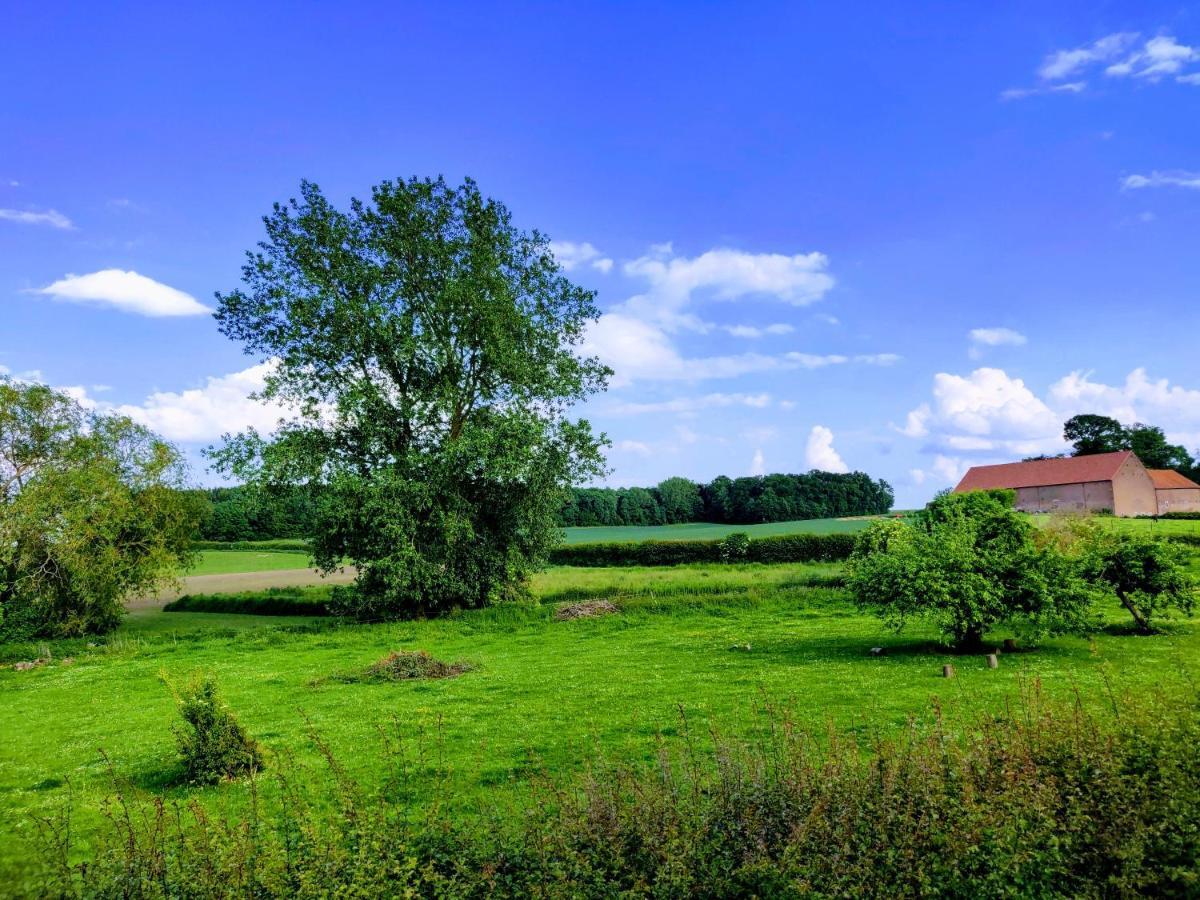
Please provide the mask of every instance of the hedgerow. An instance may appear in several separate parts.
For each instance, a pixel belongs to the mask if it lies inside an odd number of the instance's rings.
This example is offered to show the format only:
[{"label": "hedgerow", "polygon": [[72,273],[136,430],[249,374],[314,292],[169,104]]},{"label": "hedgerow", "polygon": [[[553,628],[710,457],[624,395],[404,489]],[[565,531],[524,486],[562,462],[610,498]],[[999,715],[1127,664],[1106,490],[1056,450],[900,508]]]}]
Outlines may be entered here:
[{"label": "hedgerow", "polygon": [[739,553],[736,558],[722,553],[728,539],[718,540],[615,542],[561,545],[550,552],[551,564],[569,566],[667,566],[694,563],[751,562],[767,563],[834,562],[847,559],[855,547],[855,535],[847,533],[831,534],[804,534],[773,536],[750,539],[743,554]]},{"label": "hedgerow", "polygon": [[328,607],[329,589],[323,586],[309,587],[269,588],[264,590],[224,594],[185,595],[163,606],[163,612],[191,612],[241,614],[269,616],[329,616],[330,612]]}]

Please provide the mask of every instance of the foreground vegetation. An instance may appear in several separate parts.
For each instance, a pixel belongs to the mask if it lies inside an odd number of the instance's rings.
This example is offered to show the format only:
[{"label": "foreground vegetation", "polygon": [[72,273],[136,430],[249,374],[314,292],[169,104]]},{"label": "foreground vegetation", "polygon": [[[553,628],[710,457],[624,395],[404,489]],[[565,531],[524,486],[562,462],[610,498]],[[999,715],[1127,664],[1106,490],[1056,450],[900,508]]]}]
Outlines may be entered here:
[{"label": "foreground vegetation", "polygon": [[[96,647],[68,641],[45,645],[53,659],[29,671],[0,670],[0,804],[4,811],[0,870],[28,878],[37,836],[36,818],[55,815],[72,793],[78,853],[87,853],[100,832],[99,800],[111,792],[113,772],[139,792],[243,811],[251,793],[245,781],[204,789],[185,788],[174,735],[175,702],[159,676],[182,682],[198,669],[211,672],[247,733],[261,744],[269,772],[292,758],[303,783],[320,779],[321,751],[312,738],[317,734],[351,776],[372,789],[396,774],[390,757],[378,748],[380,727],[399,735],[412,752],[398,796],[414,811],[436,806],[456,819],[475,821],[492,808],[531,803],[528,791],[546,772],[567,779],[602,761],[650,765],[663,747],[710,746],[712,733],[754,740],[773,727],[762,707],[784,708],[796,726],[822,733],[827,723],[866,740],[901,733],[909,721],[932,722],[931,697],[948,704],[950,730],[981,713],[1002,711],[1028,680],[1039,678],[1048,697],[1099,711],[1117,691],[1145,695],[1165,680],[1180,685],[1199,676],[1200,622],[1179,619],[1163,634],[1146,638],[1130,635],[1127,614],[1115,604],[1103,610],[1104,628],[1093,638],[1050,638],[1035,651],[1002,655],[1000,669],[989,670],[983,657],[949,655],[920,624],[901,635],[890,635],[828,583],[839,574],[836,566],[729,565],[673,568],[554,569],[534,578],[535,605],[505,605],[436,620],[349,626],[315,618],[142,611]],[[381,683],[346,679],[398,650],[424,650],[440,660],[467,662],[472,670],[456,678]],[[619,613],[558,622],[556,609],[593,600],[610,600]],[[268,779],[257,788],[265,809],[278,810],[277,786]],[[8,659],[30,659],[44,649],[32,645],[9,649]],[[955,664],[957,679],[941,679],[944,663]]]},{"label": "foreground vegetation", "polygon": [[764,712],[771,731],[750,743],[717,738],[710,750],[689,739],[650,765],[626,766],[593,760],[585,778],[541,780],[529,797],[542,801],[520,816],[495,807],[480,820],[465,822],[436,808],[414,817],[404,795],[411,756],[395,743],[383,742],[397,779],[369,788],[346,774],[337,755],[315,735],[328,767],[317,791],[288,763],[269,780],[283,801],[265,810],[254,793],[246,811],[212,815],[193,802],[162,806],[121,792],[90,865],[71,866],[69,815],[54,822],[47,881],[55,893],[88,895],[309,897],[342,896],[838,896],[1192,896],[1200,886],[1200,710],[1194,693],[1175,699],[1156,695],[1100,714],[1042,700],[1034,691],[1001,714],[975,720],[960,735],[939,719],[869,743],[829,732],[816,739],[776,709]]}]

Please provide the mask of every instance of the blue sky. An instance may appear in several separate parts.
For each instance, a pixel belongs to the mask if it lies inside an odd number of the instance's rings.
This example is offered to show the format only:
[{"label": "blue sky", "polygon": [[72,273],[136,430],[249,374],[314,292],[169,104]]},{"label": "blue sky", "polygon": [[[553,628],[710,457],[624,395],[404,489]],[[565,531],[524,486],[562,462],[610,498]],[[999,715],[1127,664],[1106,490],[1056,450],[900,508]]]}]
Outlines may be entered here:
[{"label": "blue sky", "polygon": [[954,481],[966,465],[1061,449],[1059,422],[1072,412],[1097,411],[1163,425],[1173,438],[1200,447],[1200,4],[716,4],[341,4],[9,5],[0,42],[0,368],[71,389],[86,402],[128,412],[178,442],[196,462],[196,480],[210,481],[196,452],[224,432],[273,419],[247,399],[263,369],[220,335],[202,308],[237,283],[243,253],[261,237],[261,216],[308,177],[340,203],[385,178],[416,175],[472,176],[523,224],[551,235],[576,281],[597,290],[605,315],[588,340],[618,371],[614,387],[585,411],[612,439],[612,484],[650,484],[675,473],[696,477],[846,467],[889,479],[901,505],[915,505]]}]

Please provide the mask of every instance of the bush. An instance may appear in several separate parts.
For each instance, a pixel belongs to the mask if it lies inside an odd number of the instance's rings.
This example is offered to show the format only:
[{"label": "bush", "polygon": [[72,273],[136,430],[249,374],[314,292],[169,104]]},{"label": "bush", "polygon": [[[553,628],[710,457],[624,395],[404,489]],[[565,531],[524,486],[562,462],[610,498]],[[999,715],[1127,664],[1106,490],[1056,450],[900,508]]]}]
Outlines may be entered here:
[{"label": "bush", "polygon": [[557,546],[550,554],[550,563],[557,565],[587,567],[606,566],[668,566],[698,563],[737,562],[785,563],[806,562],[834,562],[848,559],[855,545],[855,537],[851,534],[797,534],[748,539],[744,555],[739,559],[726,558],[721,554],[728,538],[717,540],[610,542]]},{"label": "bush", "polygon": [[220,700],[215,680],[209,675],[195,677],[177,696],[180,713],[187,727],[177,729],[176,734],[186,781],[197,784],[212,784],[254,773],[262,767],[262,758],[256,742],[249,738],[227,707]]},{"label": "bush", "polygon": [[750,543],[749,535],[743,532],[735,532],[727,536],[719,542],[719,553],[722,562],[729,563],[744,562],[747,556]]},{"label": "bush", "polygon": [[[1033,693],[1001,714],[964,727],[912,726],[898,737],[867,746],[844,734],[806,735],[776,713],[763,737],[748,745],[720,741],[707,753],[688,741],[678,755],[665,750],[654,763],[627,769],[599,763],[582,780],[544,786],[522,812],[502,808],[476,822],[449,819],[439,803],[413,818],[409,802],[396,802],[394,784],[373,793],[354,783],[322,744],[332,772],[326,791],[314,791],[287,765],[278,770],[283,809],[213,815],[192,801],[130,800],[132,814],[111,816],[79,865],[68,821],[53,832],[61,839],[47,846],[46,896],[229,897],[411,896],[467,897],[1000,896],[1196,896],[1200,863],[1200,720],[1195,697],[1166,706],[1143,696],[1114,713],[1092,714],[1077,706],[1048,707]],[[407,757],[386,768],[404,771]]]}]

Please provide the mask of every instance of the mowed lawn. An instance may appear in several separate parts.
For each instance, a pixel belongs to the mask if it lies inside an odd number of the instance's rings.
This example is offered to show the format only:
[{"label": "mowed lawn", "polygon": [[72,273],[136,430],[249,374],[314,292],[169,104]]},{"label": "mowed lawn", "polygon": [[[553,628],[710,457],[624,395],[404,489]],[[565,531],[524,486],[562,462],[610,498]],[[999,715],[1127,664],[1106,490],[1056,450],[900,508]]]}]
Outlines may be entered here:
[{"label": "mowed lawn", "polygon": [[[51,645],[56,661],[31,671],[0,670],[0,879],[20,876],[30,857],[36,818],[60,810],[72,785],[77,835],[83,839],[97,827],[99,803],[112,786],[100,750],[107,752],[115,774],[141,791],[235,806],[247,797],[245,784],[193,790],[176,785],[173,729],[179,717],[163,677],[178,681],[201,669],[215,674],[232,709],[274,757],[291,753],[315,774],[323,769],[308,732],[310,722],[350,772],[374,787],[384,780],[390,763],[380,750],[380,729],[403,735],[412,758],[406,789],[416,807],[438,800],[467,816],[496,803],[520,802],[533,776],[570,777],[598,757],[635,762],[651,761],[661,745],[679,746],[685,731],[703,745],[711,732],[746,737],[765,727],[764,707],[782,708],[820,738],[830,723],[866,737],[900,730],[911,717],[927,721],[936,697],[950,722],[998,708],[1037,683],[1050,696],[1104,705],[1113,693],[1184,689],[1200,677],[1200,620],[1177,621],[1170,633],[1148,638],[1130,636],[1117,626],[1090,639],[1054,639],[1032,652],[1004,655],[999,670],[988,670],[982,657],[953,657],[919,628],[896,636],[853,607],[836,588],[816,586],[838,571],[830,566],[778,565],[549,570],[535,579],[536,604],[498,607],[438,620],[376,625],[347,625],[307,619],[141,611],[99,646]],[[446,660],[467,660],[476,669],[455,679],[381,684],[339,682],[329,677],[358,671],[392,650],[420,648]],[[560,603],[612,599],[622,611],[602,618],[556,621],[553,614]],[[1123,625],[1126,614],[1116,608],[1106,611],[1111,626]],[[947,661],[958,667],[956,680],[940,677]]]},{"label": "mowed lawn", "polygon": [[221,574],[229,574],[289,569],[302,569],[311,567],[310,556],[305,552],[258,551],[246,550],[207,550],[199,552],[196,566],[181,574],[189,576]]}]

